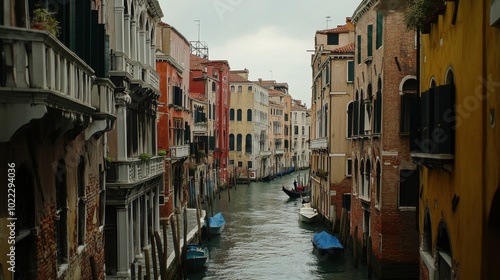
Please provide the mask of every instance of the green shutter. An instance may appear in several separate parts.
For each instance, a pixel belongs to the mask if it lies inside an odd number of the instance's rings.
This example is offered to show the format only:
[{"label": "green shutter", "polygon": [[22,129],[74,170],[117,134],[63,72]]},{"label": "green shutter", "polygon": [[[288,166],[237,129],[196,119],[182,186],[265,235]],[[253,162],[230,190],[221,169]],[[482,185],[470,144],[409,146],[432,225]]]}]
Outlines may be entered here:
[{"label": "green shutter", "polygon": [[379,12],[377,15],[377,26],[376,43],[376,47],[377,49],[381,47],[382,45],[383,24],[383,15]]},{"label": "green shutter", "polygon": [[367,56],[370,57],[372,56],[373,42],[372,43],[373,28],[373,24],[372,26],[371,24],[367,26]]},{"label": "green shutter", "polygon": [[348,69],[348,73],[347,82],[353,82],[354,80],[354,61],[351,60],[347,62]]},{"label": "green shutter", "polygon": [[362,41],[361,39],[361,35],[358,35],[357,40],[357,45],[358,43],[357,50],[357,61],[359,65],[361,62],[361,45]]}]

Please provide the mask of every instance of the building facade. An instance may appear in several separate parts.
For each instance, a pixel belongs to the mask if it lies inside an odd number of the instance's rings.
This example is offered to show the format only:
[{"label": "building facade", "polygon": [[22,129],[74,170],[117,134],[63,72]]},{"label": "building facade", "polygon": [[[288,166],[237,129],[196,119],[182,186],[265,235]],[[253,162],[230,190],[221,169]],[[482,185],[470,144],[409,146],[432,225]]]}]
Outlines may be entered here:
[{"label": "building facade", "polygon": [[[268,114],[269,118],[269,128],[268,132],[269,138],[269,150],[273,152],[271,154],[270,167],[270,175],[273,175],[279,172],[283,171],[285,165],[284,156],[284,105],[271,100],[269,100]],[[265,174],[266,177],[269,174]]]},{"label": "building facade", "polygon": [[229,159],[235,173],[232,175],[236,178],[256,180],[266,176],[266,167],[270,165],[270,156],[267,144],[268,126],[268,110],[269,102],[267,90],[248,80],[249,71],[245,69],[243,70],[234,70],[230,72],[230,80],[231,103],[229,117],[230,124],[229,145]]},{"label": "building facade", "polygon": [[158,149],[166,153],[165,170],[165,189],[162,195],[162,204],[160,208],[161,219],[167,219],[176,210],[186,205],[189,180],[186,175],[189,161],[191,137],[190,130],[192,126],[192,118],[189,113],[190,107],[189,95],[190,63],[190,42],[172,26],[161,21],[156,29],[157,41],[156,68],[161,81],[160,86],[161,94],[158,105]]},{"label": "building facade", "polygon": [[348,117],[352,119],[351,143],[352,147],[352,168],[353,180],[351,212],[351,235],[354,241],[355,256],[363,262],[368,262],[376,276],[380,278],[418,278],[418,236],[415,229],[417,213],[416,205],[419,186],[418,173],[409,155],[409,130],[407,123],[397,121],[407,108],[402,101],[402,96],[416,92],[416,50],[415,33],[404,27],[404,5],[393,5],[388,1],[363,0],[353,13],[352,21],[355,25],[354,92],[352,101],[348,109]]},{"label": "building facade", "polygon": [[302,104],[300,100],[293,100],[291,110],[291,116],[292,134],[291,143],[292,159],[293,165],[296,169],[300,170],[309,168],[309,140],[310,122],[308,122],[310,113],[305,104]]},{"label": "building facade", "polygon": [[161,193],[164,192],[164,156],[158,153],[157,144],[157,103],[160,96],[159,76],[156,70],[156,32],[157,24],[163,15],[158,1],[127,1],[116,1],[111,5],[106,5],[106,20],[112,31],[108,41],[112,53],[109,76],[115,86],[116,122],[115,129],[109,133],[107,144],[109,151],[107,159],[109,166],[106,172],[106,208],[104,232],[106,277],[110,279],[131,279],[131,264],[136,265],[144,259],[143,250],[150,246],[149,238],[151,231],[159,231],[159,201]]},{"label": "building facade", "polygon": [[345,25],[340,25],[331,29],[317,31],[315,35],[315,52],[312,57],[311,64],[313,71],[313,99],[314,129],[311,139],[312,161],[312,190],[313,198],[321,214],[327,218],[335,229],[340,223],[342,204],[345,199],[344,194],[350,196],[352,184],[350,171],[351,159],[351,148],[349,144],[349,120],[347,116],[347,109],[352,99],[353,91],[354,63],[354,26],[348,17]]},{"label": "building facade", "polygon": [[500,270],[495,261],[500,255],[500,191],[498,138],[500,134],[495,113],[499,108],[498,89],[500,78],[500,53],[496,47],[500,42],[500,4],[493,1],[440,2],[438,8],[427,15],[431,20],[422,23],[421,32],[419,94],[409,96],[415,110],[410,113],[411,135],[411,156],[418,165],[421,184],[419,199],[420,267],[420,279],[500,279]]},{"label": "building facade", "polygon": [[[1,187],[0,203],[3,207],[0,211],[1,238],[0,279],[90,279],[94,274],[101,279],[105,276],[104,233],[104,219],[106,195],[105,185],[107,132],[112,129],[116,118],[113,95],[115,87],[108,77],[109,50],[107,46],[107,37],[113,32],[105,27],[106,17],[101,5],[94,5],[89,1],[59,3],[56,7],[50,6],[51,11],[60,24],[60,30],[34,30],[26,19],[34,18],[35,10],[49,8],[49,1],[38,1],[39,7],[32,1],[3,1],[1,5],[0,26],[0,50],[2,54],[0,78],[0,118],[3,129],[0,135],[0,162],[7,168],[0,176],[5,183]],[[76,33],[80,36],[69,36]]]}]

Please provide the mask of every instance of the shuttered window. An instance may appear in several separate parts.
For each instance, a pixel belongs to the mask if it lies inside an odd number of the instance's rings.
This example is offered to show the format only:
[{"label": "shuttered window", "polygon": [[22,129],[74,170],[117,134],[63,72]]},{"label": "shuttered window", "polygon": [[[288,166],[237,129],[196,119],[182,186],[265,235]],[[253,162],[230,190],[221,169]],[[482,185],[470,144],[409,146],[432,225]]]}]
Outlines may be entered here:
[{"label": "shuttered window", "polygon": [[348,83],[352,83],[354,80],[354,62],[353,60],[349,60],[348,62],[347,60],[347,70],[348,68],[347,75],[347,81]]},{"label": "shuttered window", "polygon": [[377,49],[381,47],[382,46],[383,24],[383,16],[380,11],[377,13],[377,17],[376,38],[376,47]]},{"label": "shuttered window", "polygon": [[372,39],[373,35],[373,24],[372,26],[371,24],[367,26],[367,56],[370,57],[372,56],[373,48],[373,43]]},{"label": "shuttered window", "polygon": [[357,61],[359,65],[361,62],[361,44],[362,42],[361,35],[358,35],[357,38]]}]

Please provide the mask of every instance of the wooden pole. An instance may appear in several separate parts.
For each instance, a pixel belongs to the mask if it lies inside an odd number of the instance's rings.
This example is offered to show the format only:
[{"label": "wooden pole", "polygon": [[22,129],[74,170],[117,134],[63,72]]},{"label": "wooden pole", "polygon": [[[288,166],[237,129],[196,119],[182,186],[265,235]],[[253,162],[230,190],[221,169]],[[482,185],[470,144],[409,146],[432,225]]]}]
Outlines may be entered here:
[{"label": "wooden pole", "polygon": [[[153,271],[154,279],[158,279],[158,272],[157,261],[157,257],[155,245],[155,240],[153,232],[152,227],[149,227],[150,237],[151,248],[153,265]],[[160,254],[160,252],[157,253]]]},{"label": "wooden pole", "polygon": [[154,236],[157,248],[159,259],[159,265],[160,275],[161,279],[166,279],[166,261],[167,255],[166,257],[167,252],[163,250],[162,239],[161,241],[160,235],[158,231],[155,231]]},{"label": "wooden pole", "polygon": [[187,279],[187,269],[186,265],[187,251],[188,240],[187,239],[188,229],[188,225],[187,208],[184,208],[184,235],[183,237],[184,241],[184,245],[182,255],[182,261],[183,275],[184,279]]},{"label": "wooden pole", "polygon": [[143,279],[142,274],[142,265],[139,265],[138,268],[138,278],[139,280],[143,280],[142,277]]},{"label": "wooden pole", "polygon": [[250,175],[248,166],[248,164],[246,168],[247,176],[247,185],[250,186]]},{"label": "wooden pole", "polygon": [[97,265],[94,256],[90,256],[89,259],[91,268],[92,280],[98,280],[98,276]]},{"label": "wooden pole", "polygon": [[201,220],[200,222],[201,216],[200,197],[198,193],[196,200],[196,206],[197,204],[196,210],[196,214],[198,230],[198,237],[199,241],[198,244],[201,244],[202,239],[201,232]]},{"label": "wooden pole", "polygon": [[146,278],[147,280],[151,280],[151,271],[150,262],[149,249],[144,249],[145,257],[146,273]]},{"label": "wooden pole", "polygon": [[179,242],[176,232],[175,219],[173,215],[170,218],[170,222],[172,231],[172,235],[174,247],[175,259],[178,273],[181,273],[180,266],[180,257],[179,246]]}]

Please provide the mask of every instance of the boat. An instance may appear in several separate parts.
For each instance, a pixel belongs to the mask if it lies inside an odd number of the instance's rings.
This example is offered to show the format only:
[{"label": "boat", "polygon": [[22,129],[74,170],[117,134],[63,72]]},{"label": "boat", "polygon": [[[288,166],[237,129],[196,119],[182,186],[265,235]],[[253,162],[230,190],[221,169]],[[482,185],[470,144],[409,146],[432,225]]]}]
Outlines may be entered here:
[{"label": "boat", "polygon": [[190,244],[187,245],[186,264],[187,268],[196,269],[203,267],[207,261],[209,257],[209,251],[207,247],[202,245]]},{"label": "boat", "polygon": [[316,221],[318,214],[317,210],[311,207],[310,203],[306,203],[300,208],[299,209],[299,220],[303,222],[310,223]]},{"label": "boat", "polygon": [[262,181],[266,182],[270,182],[271,181],[276,177],[275,174],[269,173],[271,174],[269,174],[261,179],[263,180]]},{"label": "boat", "polygon": [[220,212],[209,218],[210,235],[211,234],[221,234],[225,226],[225,220],[221,213]]},{"label": "boat", "polygon": [[343,248],[344,249],[342,245],[336,237],[332,235],[325,231],[321,231],[323,232],[313,234],[312,241],[314,248],[323,254],[324,253],[331,255],[341,252],[343,252]]},{"label": "boat", "polygon": [[275,175],[276,177],[280,176],[283,176],[291,173],[295,171],[295,167],[290,167],[289,169],[279,172],[278,171]]},{"label": "boat", "polygon": [[299,198],[303,196],[308,196],[309,194],[309,190],[303,187],[297,187],[297,190],[291,189],[287,189],[283,186],[282,185],[282,190],[291,198]]}]

